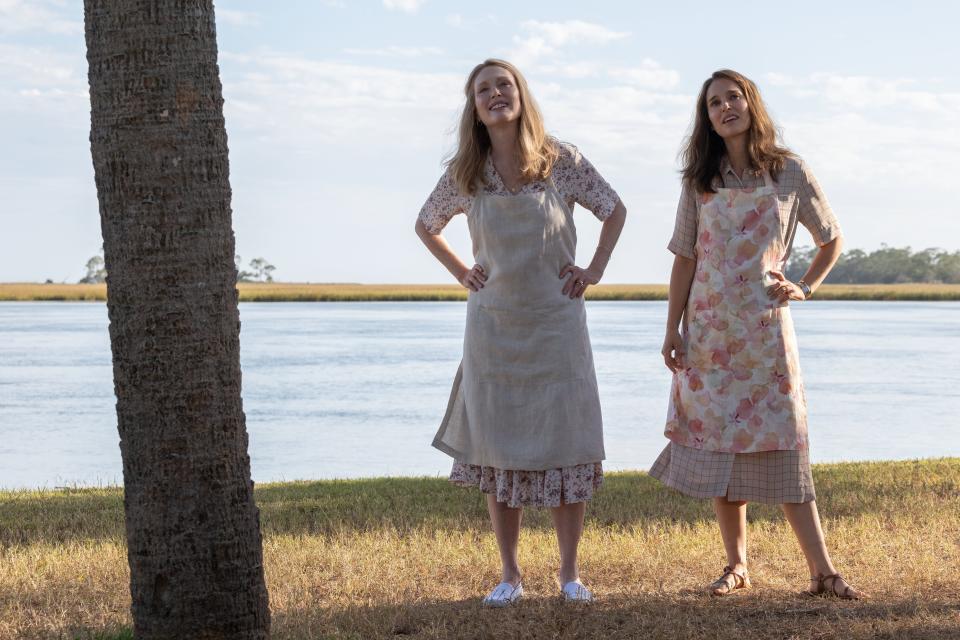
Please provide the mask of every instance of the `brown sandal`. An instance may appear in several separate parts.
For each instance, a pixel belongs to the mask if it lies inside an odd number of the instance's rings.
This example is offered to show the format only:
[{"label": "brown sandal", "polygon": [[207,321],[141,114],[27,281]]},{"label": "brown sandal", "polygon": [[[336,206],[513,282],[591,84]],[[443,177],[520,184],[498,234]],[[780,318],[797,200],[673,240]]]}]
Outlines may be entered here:
[{"label": "brown sandal", "polygon": [[[711,595],[716,596],[725,596],[738,589],[749,589],[751,586],[748,575],[746,571],[742,574],[737,573],[729,566],[725,566],[721,577],[709,585],[708,590]],[[727,577],[732,577],[732,585]]]},{"label": "brown sandal", "polygon": [[[811,596],[833,596],[841,599],[854,600],[859,600],[864,595],[851,587],[839,573],[826,575],[820,574],[816,576],[811,576],[811,582],[815,581],[817,585],[815,589],[803,591],[805,594]],[[843,581],[844,587],[842,591],[837,591],[837,580]],[[830,581],[829,586],[826,581]]]}]

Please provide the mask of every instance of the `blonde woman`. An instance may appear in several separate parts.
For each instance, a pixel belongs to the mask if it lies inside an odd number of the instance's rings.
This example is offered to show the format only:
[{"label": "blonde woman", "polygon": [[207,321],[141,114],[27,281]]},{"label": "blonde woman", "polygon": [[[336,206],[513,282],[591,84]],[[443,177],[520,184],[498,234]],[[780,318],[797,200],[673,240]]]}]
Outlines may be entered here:
[{"label": "blonde woman", "polygon": [[[453,384],[447,411],[432,445],[454,458],[450,480],[463,486],[477,486],[485,495],[503,566],[501,580],[483,601],[487,606],[506,606],[523,595],[517,550],[523,506],[549,507],[552,511],[561,557],[559,576],[562,597],[575,601],[591,601],[592,595],[580,580],[577,557],[586,504],[602,480],[603,440],[600,408],[583,298],[586,288],[600,281],[627,214],[616,193],[578,150],[547,135],[539,110],[519,69],[506,61],[490,59],[476,66],[467,77],[457,150],[419,214],[415,231],[433,255],[469,291],[463,358]],[[603,223],[599,244],[587,268],[575,264],[576,235],[572,213],[575,202],[592,211]],[[471,267],[452,251],[440,232],[457,213],[466,213],[474,254]]]},{"label": "blonde woman", "polygon": [[[675,255],[670,281],[667,325],[662,354],[673,378],[665,435],[671,440],[651,469],[652,476],[692,497],[712,498],[727,558],[722,575],[707,588],[715,596],[750,587],[747,565],[746,506],[749,501],[780,504],[806,558],[811,577],[807,593],[855,599],[862,595],[847,583],[832,565],[821,528],[809,464],[805,399],[800,374],[797,346],[788,304],[810,298],[838,259],[842,243],[840,227],[819,185],[805,163],[777,142],[777,131],[753,82],[737,72],[721,69],[704,82],[697,101],[694,128],[684,150],[683,187],[670,249]],[[785,278],[783,270],[798,222],[808,229],[819,249],[803,279],[793,283]]]}]

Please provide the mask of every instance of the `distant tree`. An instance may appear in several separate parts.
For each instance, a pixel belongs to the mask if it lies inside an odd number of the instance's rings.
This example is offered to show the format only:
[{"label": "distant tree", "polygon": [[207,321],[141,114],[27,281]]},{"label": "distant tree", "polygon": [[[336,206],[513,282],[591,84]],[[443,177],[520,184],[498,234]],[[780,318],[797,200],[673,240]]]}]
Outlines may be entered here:
[{"label": "distant tree", "polygon": [[235,258],[238,273],[237,282],[273,282],[272,272],[277,268],[261,257],[251,260],[249,264],[251,271],[241,270],[240,268],[242,260],[238,254]]},{"label": "distant tree", "polygon": [[86,270],[86,274],[83,278],[79,280],[79,284],[84,284],[105,283],[107,274],[104,259],[101,255],[95,255],[88,260],[85,266]]},{"label": "distant tree", "polygon": [[812,247],[794,247],[788,260],[785,271],[787,279],[795,282],[801,279],[808,269],[813,258],[816,253],[816,248]]},{"label": "distant tree", "polygon": [[237,282],[251,282],[254,275],[252,272],[246,271],[242,269],[242,259],[240,255],[235,255],[235,264],[237,272]]},{"label": "distant tree", "polygon": [[263,257],[252,259],[250,265],[254,272],[254,277],[256,281],[263,282],[273,282],[272,272],[275,270],[275,266],[267,262]]},{"label": "distant tree", "polygon": [[[850,250],[843,253],[825,281],[834,284],[882,284],[905,283],[960,283],[960,251],[951,253],[940,249],[930,248],[921,251],[913,252],[910,247],[898,248],[890,247],[884,244],[881,248],[870,253],[857,249]],[[810,247],[794,248],[786,268],[787,279],[795,281],[804,275],[816,253],[816,248]]]},{"label": "distant tree", "polygon": [[945,253],[940,255],[937,261],[935,268],[936,277],[940,282],[947,283],[956,284],[960,283],[960,251],[952,253]]}]

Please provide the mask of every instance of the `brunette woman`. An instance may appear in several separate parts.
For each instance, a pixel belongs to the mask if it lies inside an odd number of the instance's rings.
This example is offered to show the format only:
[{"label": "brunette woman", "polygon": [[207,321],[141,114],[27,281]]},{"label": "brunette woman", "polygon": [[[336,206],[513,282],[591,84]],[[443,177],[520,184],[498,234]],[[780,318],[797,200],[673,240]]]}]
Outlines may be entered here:
[{"label": "brunette woman", "polygon": [[[807,593],[854,599],[862,595],[845,581],[832,564],[821,529],[808,456],[806,407],[789,304],[809,300],[835,263],[841,251],[841,230],[819,185],[806,164],[778,142],[777,131],[753,82],[737,72],[721,69],[704,82],[697,101],[694,129],[683,151],[683,186],[670,250],[675,254],[670,281],[668,318],[662,354],[673,377],[665,434],[670,440],[649,473],[691,497],[712,498],[727,558],[722,575],[708,587],[710,593],[721,596],[750,586],[747,561],[746,506],[749,501],[780,503],[806,558],[811,577]],[[783,272],[798,222],[810,232],[819,249],[806,274],[796,282],[788,281]]]},{"label": "brunette woman", "polygon": [[[463,360],[455,378],[446,414],[432,445],[454,457],[450,481],[479,488],[485,495],[503,566],[501,580],[483,601],[490,606],[507,606],[523,595],[517,548],[523,506],[551,507],[560,550],[559,582],[564,599],[588,602],[593,596],[580,580],[576,556],[587,502],[601,482],[604,456],[601,415],[583,298],[586,288],[600,281],[627,214],[616,193],[576,148],[546,135],[540,112],[520,71],[506,61],[491,59],[477,65],[467,77],[458,144],[445,172],[419,214],[415,231],[430,251],[469,292]],[[576,235],[572,213],[575,202],[592,211],[603,223],[599,244],[587,269],[575,265]],[[451,249],[440,232],[457,213],[465,213],[473,244],[474,264],[468,267]]]}]

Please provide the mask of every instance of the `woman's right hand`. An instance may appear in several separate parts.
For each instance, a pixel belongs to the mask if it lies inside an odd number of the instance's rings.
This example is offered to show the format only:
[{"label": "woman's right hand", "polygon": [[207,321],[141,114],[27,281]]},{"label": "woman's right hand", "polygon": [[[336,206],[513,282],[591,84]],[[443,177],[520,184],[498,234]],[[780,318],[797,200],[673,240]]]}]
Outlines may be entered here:
[{"label": "woman's right hand", "polygon": [[472,268],[467,270],[459,280],[460,284],[471,291],[475,292],[484,287],[484,283],[487,277],[482,266],[476,263]]},{"label": "woman's right hand", "polygon": [[661,351],[665,364],[674,374],[682,368],[682,359],[684,355],[683,346],[683,341],[680,332],[676,329],[670,329],[666,333]]}]

